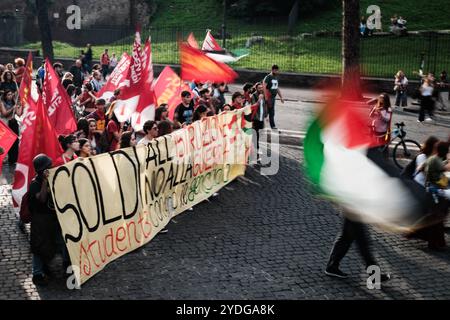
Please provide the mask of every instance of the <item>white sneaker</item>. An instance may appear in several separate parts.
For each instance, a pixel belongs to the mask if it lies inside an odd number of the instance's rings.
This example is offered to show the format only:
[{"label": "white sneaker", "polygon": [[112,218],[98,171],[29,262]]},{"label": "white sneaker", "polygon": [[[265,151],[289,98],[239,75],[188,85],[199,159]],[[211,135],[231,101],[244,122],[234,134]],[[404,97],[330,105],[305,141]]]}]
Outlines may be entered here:
[{"label": "white sneaker", "polygon": [[191,207],[186,210],[190,211],[193,211],[194,210],[193,207]]},{"label": "white sneaker", "polygon": [[220,194],[216,192],[217,193],[213,193],[212,196],[212,197],[216,197]]},{"label": "white sneaker", "polygon": [[429,117],[424,120],[429,122],[434,120],[433,119]]}]

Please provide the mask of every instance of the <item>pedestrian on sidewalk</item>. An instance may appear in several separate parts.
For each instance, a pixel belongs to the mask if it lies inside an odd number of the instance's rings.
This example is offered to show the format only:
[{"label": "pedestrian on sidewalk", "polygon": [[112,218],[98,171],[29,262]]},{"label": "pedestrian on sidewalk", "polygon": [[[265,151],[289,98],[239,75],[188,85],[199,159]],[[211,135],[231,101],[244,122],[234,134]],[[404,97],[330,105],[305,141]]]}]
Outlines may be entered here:
[{"label": "pedestrian on sidewalk", "polygon": [[447,110],[446,105],[444,101],[444,92],[448,92],[448,100],[450,100],[450,85],[448,81],[447,73],[445,70],[441,72],[439,82],[436,83],[437,97],[437,101],[435,102],[439,103],[440,107],[437,109],[441,111],[445,111]]},{"label": "pedestrian on sidewalk", "polygon": [[[424,121],[432,121],[434,108],[434,102],[433,98],[434,88],[434,76],[430,72],[424,79],[424,81],[420,88],[421,98],[420,110],[419,113],[418,122],[422,123]],[[425,120],[425,113],[426,111],[428,116]]]},{"label": "pedestrian on sidewalk", "polygon": [[373,119],[372,124],[372,132],[380,144],[385,144],[389,142],[390,138],[390,129],[393,111],[391,107],[390,99],[388,93],[382,93],[378,98],[375,106],[374,106],[368,116]]},{"label": "pedestrian on sidewalk", "polygon": [[395,78],[395,83],[394,90],[396,93],[396,97],[395,108],[399,107],[401,102],[402,107],[406,107],[407,105],[407,90],[408,80],[402,70],[399,70],[396,75]]},{"label": "pedestrian on sidewalk", "polygon": [[279,89],[279,85],[277,77],[279,73],[279,68],[277,65],[273,65],[270,73],[263,79],[265,95],[267,102],[269,118],[270,125],[272,129],[277,129],[275,122],[275,100],[277,95],[279,95],[282,103],[284,104],[284,100]]},{"label": "pedestrian on sidewalk", "polygon": [[106,76],[108,75],[110,64],[110,58],[108,54],[108,49],[105,49],[104,52],[101,57],[101,61],[102,75],[104,80],[106,81]]}]

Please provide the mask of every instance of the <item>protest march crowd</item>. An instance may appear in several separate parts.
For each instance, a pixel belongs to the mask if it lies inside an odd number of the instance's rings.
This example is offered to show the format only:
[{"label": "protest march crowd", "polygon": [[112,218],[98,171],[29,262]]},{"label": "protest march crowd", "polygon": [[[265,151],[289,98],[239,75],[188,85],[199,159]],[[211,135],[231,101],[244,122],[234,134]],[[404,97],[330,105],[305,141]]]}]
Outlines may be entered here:
[{"label": "protest march crowd", "polygon": [[[96,155],[143,144],[147,145],[157,138],[184,128],[197,121],[223,113],[230,112],[250,106],[252,127],[256,135],[256,150],[259,155],[259,135],[267,119],[271,128],[276,130],[275,117],[275,104],[277,95],[284,102],[278,86],[279,66],[273,65],[271,71],[261,82],[244,84],[242,91],[232,92],[231,101],[227,102],[225,96],[228,91],[227,83],[232,82],[237,76],[231,68],[207,56],[190,43],[181,45],[181,79],[167,66],[154,82],[150,44],[148,39],[143,49],[137,32],[131,58],[125,52],[119,61],[105,50],[100,59],[100,64],[92,64],[92,50],[90,45],[67,71],[65,66],[59,62],[52,63],[44,59],[33,80],[32,55],[27,60],[16,58],[13,64],[0,65],[0,110],[2,123],[9,133],[1,135],[0,158],[16,169],[13,187],[14,206],[20,207],[19,227],[24,231],[24,224],[31,221],[32,274],[35,285],[47,285],[51,274],[49,263],[57,252],[62,252],[64,273],[71,264],[56,215],[52,198],[47,184],[49,169]],[[404,174],[425,188],[438,199],[449,198],[448,181],[444,171],[450,171],[448,160],[449,141],[439,141],[434,137],[430,137],[424,142],[420,155],[411,162]],[[335,243],[326,272],[331,276],[346,277],[339,269],[339,263],[353,239],[362,243],[362,251],[368,265],[374,263],[363,242],[359,226],[346,219],[343,232]],[[393,111],[388,94],[382,93],[376,101],[368,117],[372,120],[372,132],[381,144],[389,141]],[[439,85],[435,84],[433,75],[424,76],[421,88],[421,110],[418,121],[424,121],[425,112],[433,116],[434,87],[443,87],[446,82],[446,73],[442,73]],[[445,246],[442,218],[438,223],[411,236],[428,240],[430,248],[439,249]],[[400,70],[395,78],[396,106],[407,106],[406,93],[407,79]]]},{"label": "protest march crowd", "polygon": [[[259,138],[259,131],[264,128],[265,121],[269,118],[271,127],[275,129],[274,111],[275,97],[281,94],[278,88],[277,76],[279,69],[275,64],[270,74],[256,84],[246,83],[241,91],[232,93],[231,101],[226,101],[225,95],[228,91],[227,81],[231,81],[237,76],[230,68],[205,56],[203,62],[223,70],[218,79],[199,69],[194,69],[195,77],[183,76],[183,81],[167,66],[157,80],[153,81],[149,40],[142,49],[139,36],[137,32],[132,57],[125,53],[119,62],[114,55],[110,58],[106,49],[100,58],[100,64],[92,64],[92,50],[90,45],[66,72],[63,63],[43,60],[33,79],[32,57],[30,52],[27,62],[21,58],[14,59],[15,69],[13,64],[0,65],[0,107],[2,124],[9,128],[11,146],[2,142],[2,160],[16,170],[13,186],[13,197],[15,206],[20,208],[19,228],[25,233],[24,223],[31,222],[32,273],[34,284],[47,285],[51,272],[48,266],[56,252],[62,252],[64,273],[70,264],[70,260],[55,213],[53,200],[47,185],[49,169],[96,155],[142,144],[147,145],[155,139],[186,127],[205,118],[251,106],[251,123]],[[139,104],[130,107],[130,96],[138,97]],[[27,173],[20,170],[27,165]],[[193,54],[204,55],[199,50]]]}]

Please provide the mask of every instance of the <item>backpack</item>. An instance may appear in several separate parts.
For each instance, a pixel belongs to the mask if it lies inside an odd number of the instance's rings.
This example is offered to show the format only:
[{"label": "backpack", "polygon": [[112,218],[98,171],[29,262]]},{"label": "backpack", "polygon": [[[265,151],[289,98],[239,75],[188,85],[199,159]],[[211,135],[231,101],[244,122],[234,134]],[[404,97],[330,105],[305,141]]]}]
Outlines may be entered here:
[{"label": "backpack", "polygon": [[109,139],[107,129],[105,128],[100,137],[98,143],[100,151],[100,153],[103,153],[108,152],[112,141],[114,137],[113,135],[111,139]]},{"label": "backpack", "polygon": [[404,167],[400,174],[401,177],[406,179],[413,180],[415,175],[416,165],[416,160],[417,156],[412,160],[410,161],[406,167]]},{"label": "backpack", "polygon": [[32,219],[32,216],[29,207],[29,192],[26,192],[22,198],[21,203],[20,209],[19,213],[20,219],[23,223],[30,223]]}]

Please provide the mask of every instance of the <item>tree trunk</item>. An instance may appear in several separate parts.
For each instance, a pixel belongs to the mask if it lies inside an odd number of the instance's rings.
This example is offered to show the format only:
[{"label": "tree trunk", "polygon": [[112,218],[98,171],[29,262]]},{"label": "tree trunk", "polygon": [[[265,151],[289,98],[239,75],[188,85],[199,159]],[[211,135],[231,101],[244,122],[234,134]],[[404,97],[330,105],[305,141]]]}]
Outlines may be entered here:
[{"label": "tree trunk", "polygon": [[342,98],[355,101],[362,100],[362,96],[360,80],[360,66],[359,62],[360,54],[359,15],[360,13],[360,0],[343,0],[343,16],[342,39],[343,72],[342,75]]},{"label": "tree trunk", "polygon": [[41,41],[43,53],[43,58],[49,58],[52,62],[54,57],[51,30],[48,14],[48,0],[36,0],[36,4],[38,21],[41,37]]}]

